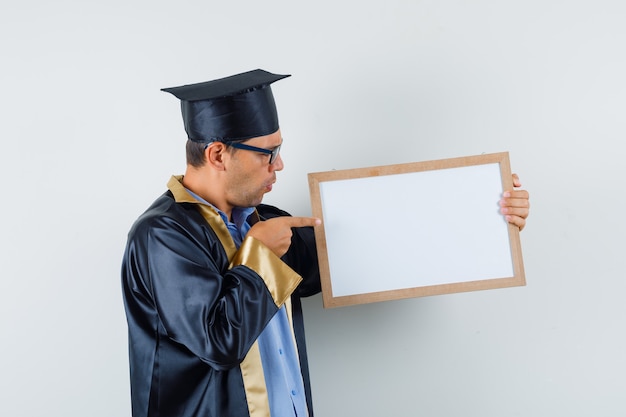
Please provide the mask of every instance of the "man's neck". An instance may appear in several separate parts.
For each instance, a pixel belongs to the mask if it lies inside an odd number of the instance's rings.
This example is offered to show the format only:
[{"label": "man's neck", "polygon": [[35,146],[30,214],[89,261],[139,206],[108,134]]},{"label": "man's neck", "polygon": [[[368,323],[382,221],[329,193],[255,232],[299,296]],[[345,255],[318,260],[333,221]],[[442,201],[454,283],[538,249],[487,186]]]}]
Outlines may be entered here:
[{"label": "man's neck", "polygon": [[[233,207],[227,203],[223,197],[224,193],[220,193],[220,183],[216,179],[204,174],[203,170],[188,166],[182,181],[183,186],[204,200],[220,210],[226,215],[229,220],[232,216]],[[206,185],[210,183],[210,187]]]}]

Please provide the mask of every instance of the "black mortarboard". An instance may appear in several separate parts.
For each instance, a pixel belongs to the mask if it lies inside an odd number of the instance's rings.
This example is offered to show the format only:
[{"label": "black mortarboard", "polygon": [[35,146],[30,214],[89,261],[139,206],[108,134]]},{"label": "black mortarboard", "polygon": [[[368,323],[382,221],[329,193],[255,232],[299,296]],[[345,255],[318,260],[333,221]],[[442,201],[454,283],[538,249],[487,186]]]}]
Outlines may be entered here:
[{"label": "black mortarboard", "polygon": [[189,139],[196,142],[207,143],[214,141],[226,142],[268,135],[277,131],[279,127],[277,112],[270,85],[274,82],[290,76],[273,74],[263,70],[259,69],[211,81],[169,88],[163,88],[162,91],[168,92],[180,99],[184,126]]}]

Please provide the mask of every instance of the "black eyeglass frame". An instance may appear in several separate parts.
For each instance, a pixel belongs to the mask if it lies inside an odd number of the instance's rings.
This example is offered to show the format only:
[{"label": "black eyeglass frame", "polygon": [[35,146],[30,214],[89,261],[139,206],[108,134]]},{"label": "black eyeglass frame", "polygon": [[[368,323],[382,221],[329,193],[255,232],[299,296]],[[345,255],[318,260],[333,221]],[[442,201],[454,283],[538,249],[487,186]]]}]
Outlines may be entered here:
[{"label": "black eyeglass frame", "polygon": [[282,143],[276,147],[272,149],[261,148],[236,142],[226,143],[226,145],[234,148],[239,149],[257,152],[265,154],[270,155],[269,164],[272,165],[276,160],[281,149]]}]

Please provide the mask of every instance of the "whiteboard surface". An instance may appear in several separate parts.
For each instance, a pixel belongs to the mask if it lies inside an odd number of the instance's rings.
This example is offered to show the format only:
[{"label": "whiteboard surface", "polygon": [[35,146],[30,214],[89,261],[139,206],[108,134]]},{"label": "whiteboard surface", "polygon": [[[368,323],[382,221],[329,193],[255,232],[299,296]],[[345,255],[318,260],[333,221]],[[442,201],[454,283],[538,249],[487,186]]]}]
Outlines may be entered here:
[{"label": "whiteboard surface", "polygon": [[507,223],[499,212],[498,204],[503,190],[498,163],[390,175],[323,182],[319,183],[332,285],[332,293],[334,297],[415,287],[474,281],[514,275]]}]

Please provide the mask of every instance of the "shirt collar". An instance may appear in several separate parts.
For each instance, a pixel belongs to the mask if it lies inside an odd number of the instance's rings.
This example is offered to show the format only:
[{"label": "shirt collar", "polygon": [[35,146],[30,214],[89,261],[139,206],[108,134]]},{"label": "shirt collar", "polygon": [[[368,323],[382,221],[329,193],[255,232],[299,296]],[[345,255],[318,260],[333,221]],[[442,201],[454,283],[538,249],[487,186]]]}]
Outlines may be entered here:
[{"label": "shirt collar", "polygon": [[254,212],[255,208],[253,207],[234,207],[232,213],[232,223],[224,212],[189,189],[185,188],[186,191],[198,201],[204,204],[206,204],[215,209],[226,224],[233,223],[237,226],[240,230],[247,220],[248,217]]}]

